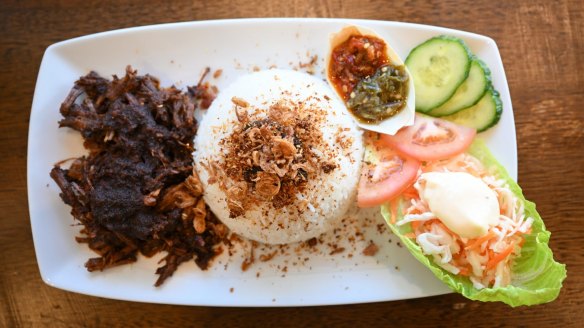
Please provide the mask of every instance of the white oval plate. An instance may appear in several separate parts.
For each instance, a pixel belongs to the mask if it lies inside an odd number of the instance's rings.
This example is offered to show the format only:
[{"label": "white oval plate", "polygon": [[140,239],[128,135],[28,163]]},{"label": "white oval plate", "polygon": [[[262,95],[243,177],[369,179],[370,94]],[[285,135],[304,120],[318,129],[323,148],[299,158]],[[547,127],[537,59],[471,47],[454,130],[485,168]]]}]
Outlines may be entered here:
[{"label": "white oval plate", "polygon": [[[502,119],[498,125],[482,135],[493,152],[515,179],[517,162],[515,129],[509,92],[498,48],[493,40],[484,36],[443,28],[394,22],[330,19],[247,19],[180,23],[132,28],[86,36],[54,44],[46,50],[40,69],[31,113],[28,146],[28,189],[30,216],[37,258],[42,278],[49,285],[74,292],[110,298],[146,302],[193,305],[230,306],[297,306],[343,304],[404,299],[449,293],[448,289],[404,249],[396,246],[396,240],[388,231],[377,233],[375,226],[383,222],[377,213],[368,213],[369,227],[361,227],[367,240],[374,240],[380,249],[376,256],[362,256],[361,251],[365,244],[359,244],[341,254],[315,254],[303,265],[293,266],[296,255],[280,256],[272,261],[255,263],[248,271],[242,272],[236,255],[231,261],[224,255],[207,271],[200,271],[192,261],[181,265],[176,273],[159,288],[152,287],[156,277],[154,273],[160,256],[150,259],[142,258],[136,263],[94,273],[87,272],[83,265],[88,258],[97,256],[84,245],[76,243],[74,238],[80,228],[74,224],[69,207],[59,199],[59,189],[49,176],[52,166],[58,161],[83,154],[82,139],[76,131],[58,128],[59,107],[77,78],[93,70],[104,76],[123,75],[125,66],[131,64],[141,74],[149,73],[160,78],[163,85],[177,84],[180,88],[195,84],[203,68],[223,69],[222,77],[211,81],[222,88],[235,78],[256,68],[267,68],[274,65],[280,68],[296,68],[314,54],[319,56],[315,73],[321,76],[330,33],[335,32],[347,24],[354,24],[372,28],[389,42],[403,59],[415,45],[435,35],[448,34],[463,38],[474,52],[488,64],[492,71],[494,86],[500,91],[504,109]],[[287,264],[289,268],[284,274],[282,267]]]}]

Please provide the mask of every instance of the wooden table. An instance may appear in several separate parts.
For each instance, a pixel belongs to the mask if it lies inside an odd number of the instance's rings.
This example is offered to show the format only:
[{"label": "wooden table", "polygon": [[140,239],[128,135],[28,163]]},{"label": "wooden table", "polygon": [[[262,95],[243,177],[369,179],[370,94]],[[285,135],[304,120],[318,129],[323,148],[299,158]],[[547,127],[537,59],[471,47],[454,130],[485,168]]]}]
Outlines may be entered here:
[{"label": "wooden table", "polygon": [[[143,0],[139,1],[19,1],[4,0],[0,5],[0,166],[0,327],[39,326],[61,327],[154,326],[321,326],[349,327],[358,326],[397,326],[416,325],[428,327],[452,325],[493,326],[573,327],[582,325],[584,315],[584,162],[584,3],[577,0],[545,1],[437,1],[429,4],[424,1],[391,2],[359,1],[229,1],[217,0],[212,2]],[[414,300],[343,306],[299,308],[218,308],[154,305],[110,300],[75,294],[49,287],[41,281],[35,257],[27,209],[26,180],[26,157],[28,122],[35,82],[43,52],[51,43],[91,33],[133,26],[182,21],[265,16],[348,17],[412,22],[448,27],[491,36],[497,43],[501,52],[512,97],[517,130],[519,161],[519,180],[527,197],[538,204],[538,209],[553,234],[550,244],[558,260],[567,264],[568,275],[559,298],[551,304],[513,309],[504,305],[473,302],[455,294]]]}]

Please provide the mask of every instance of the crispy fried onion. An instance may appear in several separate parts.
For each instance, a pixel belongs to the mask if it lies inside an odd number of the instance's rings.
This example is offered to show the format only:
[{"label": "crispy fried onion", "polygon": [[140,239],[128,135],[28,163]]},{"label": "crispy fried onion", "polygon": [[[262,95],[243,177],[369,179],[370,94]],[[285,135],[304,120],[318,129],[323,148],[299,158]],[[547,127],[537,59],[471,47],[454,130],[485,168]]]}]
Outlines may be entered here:
[{"label": "crispy fried onion", "polygon": [[280,192],[281,183],[280,179],[277,175],[264,172],[257,172],[257,180],[255,186],[256,194],[260,197],[266,200],[270,200]]},{"label": "crispy fried onion", "polygon": [[[337,167],[331,164],[331,159],[323,155],[323,150],[318,150],[322,135],[314,116],[302,114],[298,109],[298,104],[282,101],[272,104],[269,109],[267,115],[263,116],[256,111],[250,111],[253,107],[244,99],[233,97],[232,101],[237,119],[232,133],[220,142],[226,155],[222,161],[210,161],[204,165],[209,174],[209,184],[220,182],[220,187],[226,194],[231,218],[243,215],[252,205],[267,201],[272,203],[277,209],[295,201],[297,193],[303,189],[312,174],[318,171],[328,173]],[[230,179],[217,178],[225,176]]]},{"label": "crispy fried onion", "polygon": [[244,214],[245,212],[244,202],[245,202],[247,190],[247,183],[241,182],[230,187],[227,191],[227,204],[230,211],[230,217],[236,217]]}]

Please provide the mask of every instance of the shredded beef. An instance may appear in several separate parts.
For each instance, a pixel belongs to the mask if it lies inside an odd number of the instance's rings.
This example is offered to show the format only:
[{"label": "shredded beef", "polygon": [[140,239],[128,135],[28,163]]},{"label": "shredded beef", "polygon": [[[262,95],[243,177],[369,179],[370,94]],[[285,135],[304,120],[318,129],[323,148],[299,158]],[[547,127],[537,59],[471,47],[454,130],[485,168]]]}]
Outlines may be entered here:
[{"label": "shredded beef", "polygon": [[154,285],[158,286],[170,277],[181,263],[193,259],[201,269],[206,269],[210,261],[216,254],[216,246],[224,236],[220,232],[225,230],[201,199],[202,187],[192,167],[193,140],[198,128],[194,113],[196,104],[207,108],[215,95],[206,91],[213,89],[200,83],[185,93],[174,87],[160,88],[158,79],[149,75],[139,76],[129,65],[123,78],[114,77],[111,81],[101,77],[95,72],[91,72],[77,81],[59,109],[64,118],[59,123],[60,127],[68,127],[81,132],[89,155],[75,159],[68,170],[56,165],[50,174],[62,191],[61,199],[72,208],[71,214],[85,226],[76,241],[86,244],[100,256],[89,259],[85,265],[90,272],[136,261],[138,252],[149,257],[161,251],[168,252],[161,267],[155,272],[160,276]]}]

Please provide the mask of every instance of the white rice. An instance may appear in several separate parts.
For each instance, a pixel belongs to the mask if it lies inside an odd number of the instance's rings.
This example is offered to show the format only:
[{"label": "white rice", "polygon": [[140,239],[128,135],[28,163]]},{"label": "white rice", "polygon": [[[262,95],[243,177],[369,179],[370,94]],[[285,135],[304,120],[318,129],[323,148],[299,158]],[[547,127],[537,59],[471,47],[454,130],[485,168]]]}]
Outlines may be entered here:
[{"label": "white rice", "polygon": [[[195,142],[195,152],[194,157],[196,170],[204,186],[204,199],[214,213],[233,232],[250,239],[269,244],[283,244],[301,241],[316,237],[337,225],[349,208],[355,204],[355,199],[364,149],[361,132],[341,101],[325,82],[308,74],[284,70],[267,70],[243,76],[221,92],[208,110],[200,125]],[[284,93],[287,100],[310,102],[312,107],[316,106],[326,111],[326,117],[320,127],[323,137],[324,148],[334,153],[333,160],[338,167],[327,174],[322,173],[310,179],[302,194],[297,194],[297,202],[280,209],[274,209],[272,203],[266,202],[249,210],[242,216],[230,218],[226,200],[226,195],[220,188],[218,183],[208,184],[209,174],[204,164],[214,161],[221,164],[225,151],[218,146],[219,141],[229,136],[237,119],[231,97],[243,98],[252,106],[267,111],[270,105],[282,99]],[[308,209],[302,212],[297,211],[298,203],[304,199],[308,200]],[[352,143],[344,148],[337,141],[340,133],[345,140],[352,140]],[[348,130],[339,133],[339,128]]]}]

